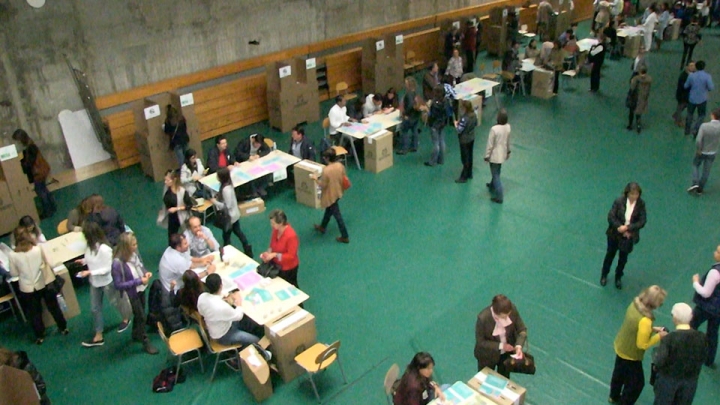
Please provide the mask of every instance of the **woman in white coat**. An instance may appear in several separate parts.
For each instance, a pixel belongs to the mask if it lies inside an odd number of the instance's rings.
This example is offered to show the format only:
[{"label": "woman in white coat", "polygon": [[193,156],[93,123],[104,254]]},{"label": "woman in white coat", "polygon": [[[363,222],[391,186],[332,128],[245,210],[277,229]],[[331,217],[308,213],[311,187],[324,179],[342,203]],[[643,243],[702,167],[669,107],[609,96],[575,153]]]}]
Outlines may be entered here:
[{"label": "woman in white coat", "polygon": [[103,308],[103,297],[107,296],[109,300],[116,308],[122,317],[122,321],[116,330],[119,334],[128,328],[132,311],[127,297],[114,288],[111,272],[113,253],[100,226],[93,222],[84,222],[82,231],[87,243],[87,247],[84,258],[77,261],[88,266],[88,270],[78,272],[78,277],[89,277],[90,287],[91,310],[93,315],[95,335],[91,339],[82,342],[82,346],[89,347],[100,346],[104,344],[103,333],[104,329]]},{"label": "woman in white coat", "polygon": [[502,205],[504,196],[502,184],[500,180],[501,166],[510,156],[510,136],[511,128],[508,122],[508,115],[506,109],[501,109],[497,115],[497,124],[492,127],[488,138],[484,160],[490,164],[490,169],[492,178],[490,182],[485,184],[493,195],[491,201]]},{"label": "woman in white coat", "polygon": [[655,26],[658,24],[658,20],[657,7],[654,3],[648,8],[650,13],[643,23],[644,33],[644,46],[646,51],[650,53]]}]

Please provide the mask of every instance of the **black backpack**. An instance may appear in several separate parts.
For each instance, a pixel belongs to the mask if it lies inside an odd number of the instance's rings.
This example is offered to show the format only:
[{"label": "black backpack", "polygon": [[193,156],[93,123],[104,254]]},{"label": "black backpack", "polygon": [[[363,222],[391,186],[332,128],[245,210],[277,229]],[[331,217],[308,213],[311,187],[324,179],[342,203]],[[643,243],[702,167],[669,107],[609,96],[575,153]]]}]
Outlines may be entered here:
[{"label": "black backpack", "polygon": [[176,374],[176,367],[169,367],[162,370],[153,380],[152,391],[156,393],[165,393],[170,392],[173,390],[175,383],[179,384],[185,382],[185,376],[181,370],[179,374]]}]

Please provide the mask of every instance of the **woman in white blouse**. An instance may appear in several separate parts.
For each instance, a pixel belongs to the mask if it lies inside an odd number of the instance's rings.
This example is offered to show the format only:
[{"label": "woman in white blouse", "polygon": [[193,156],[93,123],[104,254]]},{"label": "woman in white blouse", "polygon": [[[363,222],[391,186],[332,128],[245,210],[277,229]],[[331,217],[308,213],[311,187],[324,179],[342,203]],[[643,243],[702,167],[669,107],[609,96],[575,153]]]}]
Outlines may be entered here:
[{"label": "woman in white blouse", "polygon": [[463,60],[458,49],[454,49],[452,56],[448,61],[446,72],[446,75],[450,75],[454,78],[457,83],[463,74]]},{"label": "woman in white blouse", "polygon": [[113,253],[100,226],[93,222],[85,222],[83,226],[83,233],[87,242],[87,247],[84,258],[77,261],[88,266],[88,270],[77,273],[79,277],[89,277],[90,285],[91,310],[93,314],[95,333],[94,337],[81,343],[86,347],[100,346],[104,344],[103,332],[104,328],[103,309],[103,296],[107,296],[109,300],[116,308],[122,317],[122,321],[117,330],[119,334],[128,328],[132,311],[127,296],[117,291],[114,287],[111,272]]},{"label": "woman in white blouse", "polygon": [[14,231],[14,237],[16,244],[15,250],[9,254],[10,274],[14,277],[19,277],[19,296],[23,303],[24,308],[27,312],[36,337],[36,344],[42,344],[45,337],[45,327],[42,317],[42,301],[45,301],[46,306],[56,323],[61,334],[66,336],[69,332],[66,321],[59,306],[56,294],[46,287],[56,279],[51,269],[43,273],[43,266],[47,265],[43,256],[41,249],[36,243],[35,237],[30,234],[27,229],[19,227]]},{"label": "woman in white blouse", "polygon": [[192,197],[209,199],[211,195],[209,191],[199,180],[206,175],[207,170],[203,165],[201,159],[197,157],[197,152],[193,149],[188,149],[185,153],[185,161],[181,168],[180,177],[182,185],[185,189]]},{"label": "woman in white blouse", "polygon": [[633,246],[639,242],[639,230],[645,226],[646,220],[645,204],[641,197],[642,191],[638,183],[632,182],[627,184],[622,195],[614,201],[607,218],[609,226],[606,232],[607,238],[607,250],[602,269],[600,284],[605,287],[610,268],[618,251],[620,252],[615,274],[615,284],[617,289],[622,289],[621,279],[624,274],[624,270],[629,254],[633,251]]},{"label": "woman in white blouse", "polygon": [[[39,244],[47,242],[46,238],[42,231],[31,216],[26,215],[22,217],[19,221],[17,228],[23,229],[27,231],[29,235],[33,238],[35,244]],[[16,244],[15,239],[15,231],[10,236],[10,247],[14,249]]]}]

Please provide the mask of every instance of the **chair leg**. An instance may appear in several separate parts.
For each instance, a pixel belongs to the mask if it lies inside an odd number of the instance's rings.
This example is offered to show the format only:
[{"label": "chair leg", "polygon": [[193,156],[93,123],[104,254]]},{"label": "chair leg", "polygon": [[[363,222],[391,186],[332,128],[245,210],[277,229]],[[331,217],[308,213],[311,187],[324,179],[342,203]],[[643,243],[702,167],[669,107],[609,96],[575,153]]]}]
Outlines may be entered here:
[{"label": "chair leg", "polygon": [[344,369],[340,360],[339,356],[338,355],[337,359],[339,367],[341,371],[342,376],[345,384],[348,384],[348,382],[345,375],[344,370]]},{"label": "chair leg", "polygon": [[204,367],[200,350],[198,349],[196,349],[198,362],[200,363],[201,371],[201,373],[204,373]]},{"label": "chair leg", "polygon": [[315,394],[319,404],[320,402],[321,404],[321,400],[315,384],[312,375],[312,373],[308,373],[311,384]]},{"label": "chair leg", "polygon": [[176,369],[176,376],[178,376],[180,372],[180,368],[182,363],[181,364],[182,359],[182,355],[179,355],[178,357],[178,361]]},{"label": "chair leg", "polygon": [[216,358],[212,372],[210,382],[212,382],[213,381],[216,370],[219,360],[220,357],[222,353],[217,353],[216,356]]}]

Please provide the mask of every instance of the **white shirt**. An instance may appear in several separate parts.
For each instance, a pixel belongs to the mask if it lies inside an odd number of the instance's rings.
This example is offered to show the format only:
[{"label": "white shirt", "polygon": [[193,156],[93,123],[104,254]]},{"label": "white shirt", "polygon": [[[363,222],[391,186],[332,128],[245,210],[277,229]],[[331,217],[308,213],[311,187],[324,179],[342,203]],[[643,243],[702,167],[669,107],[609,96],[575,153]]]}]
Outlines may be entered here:
[{"label": "white shirt", "polygon": [[613,7],[611,11],[612,15],[615,16],[619,15],[622,11],[624,6],[624,4],[623,0],[614,0]]},{"label": "white shirt", "polygon": [[209,334],[212,339],[219,339],[227,333],[231,326],[232,322],[242,320],[244,313],[240,307],[233,308],[232,306],[223,300],[221,296],[215,294],[203,293],[199,296],[197,306],[199,312],[205,320]]},{"label": "white shirt", "polygon": [[369,94],[366,98],[365,104],[363,106],[363,116],[366,118],[372,115],[376,112],[381,110],[382,105],[376,105],[373,101],[373,94]]},{"label": "white shirt", "polygon": [[630,220],[634,210],[636,203],[637,202],[631,203],[629,199],[626,200],[625,221],[625,225],[629,225],[630,224]]},{"label": "white shirt", "polygon": [[177,291],[183,287],[182,278],[183,273],[191,268],[192,263],[189,251],[181,252],[171,247],[167,247],[159,263],[159,269],[160,279],[165,291],[171,291],[170,282],[175,280],[176,284],[175,291]]},{"label": "white shirt", "polygon": [[26,252],[10,252],[9,256],[10,268],[8,269],[12,277],[19,277],[19,287],[21,292],[30,293],[34,291],[43,289],[45,286],[45,281],[41,269],[43,262],[42,252],[40,246],[33,246],[33,248]]},{"label": "white shirt", "polygon": [[336,103],[330,110],[328,114],[329,122],[330,123],[329,132],[331,134],[336,134],[339,127],[344,123],[349,122],[349,118],[347,115],[347,107],[341,107]]},{"label": "white shirt", "polygon": [[90,272],[89,280],[91,285],[96,288],[104,287],[112,283],[112,279],[111,270],[113,258],[111,247],[105,244],[100,244],[96,252],[93,253],[88,247],[85,253],[85,259],[88,269]]},{"label": "white shirt", "polygon": [[189,250],[191,257],[203,257],[219,249],[219,244],[209,228],[201,225],[201,231],[209,240],[213,245],[213,249],[209,249],[208,242],[192,233],[190,229],[186,229],[184,233],[185,238],[189,241]]},{"label": "white shirt", "polygon": [[205,169],[200,158],[197,158],[196,161],[197,171],[191,171],[187,164],[183,164],[180,172],[182,185],[185,190],[191,195],[193,195],[197,189],[196,182],[192,179],[193,175],[198,175],[203,178],[203,173]]},{"label": "white shirt", "polygon": [[697,282],[693,283],[693,287],[698,294],[704,298],[709,298],[713,293],[717,285],[720,284],[720,272],[714,269],[710,270],[706,278],[704,286]]}]

